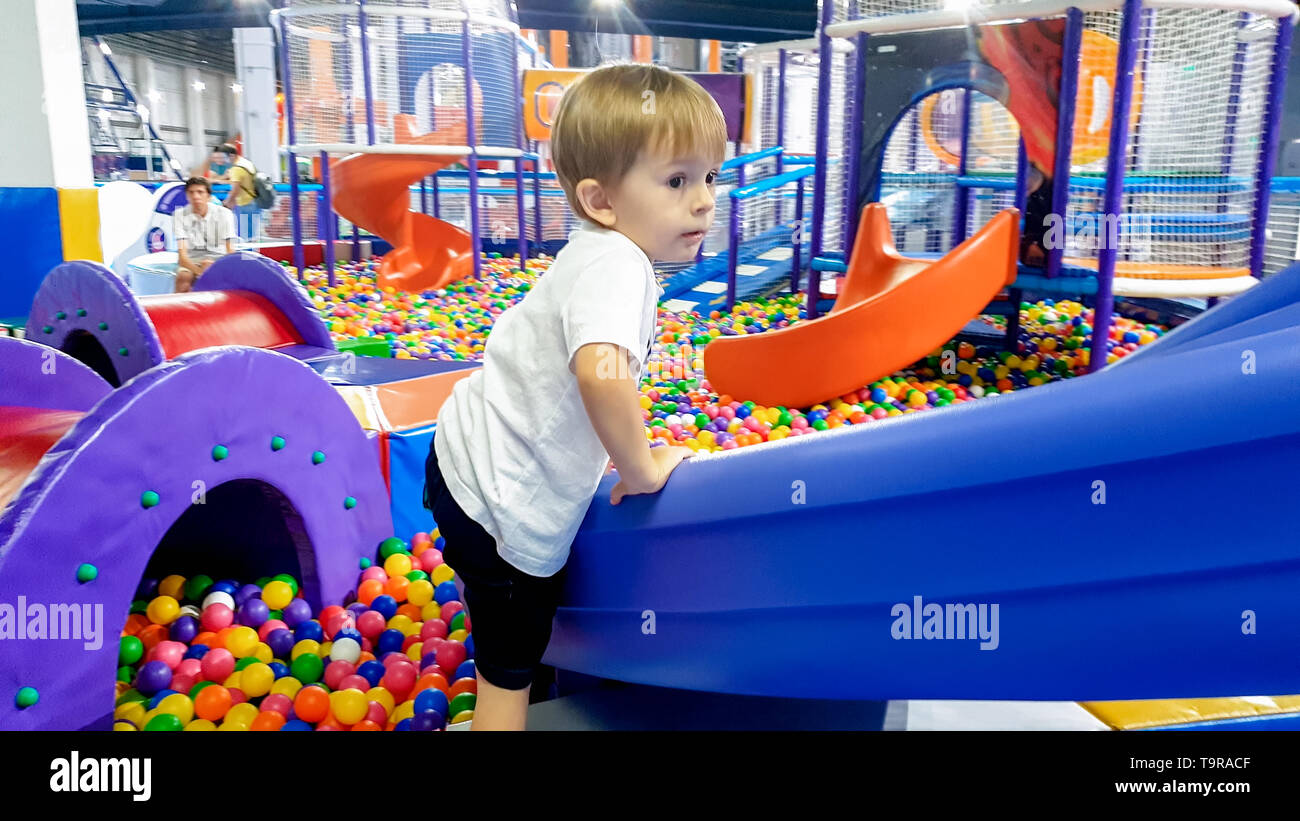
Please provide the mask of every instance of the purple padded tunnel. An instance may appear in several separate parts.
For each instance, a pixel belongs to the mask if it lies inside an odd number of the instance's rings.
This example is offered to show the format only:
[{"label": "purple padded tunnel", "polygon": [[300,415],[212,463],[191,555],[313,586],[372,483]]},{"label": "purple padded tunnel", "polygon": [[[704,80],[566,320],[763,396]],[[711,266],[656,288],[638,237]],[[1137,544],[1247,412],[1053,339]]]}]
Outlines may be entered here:
[{"label": "purple padded tunnel", "polygon": [[[360,560],[393,532],[387,493],[374,448],[339,394],[302,362],[268,350],[228,347],[192,352],[154,367],[98,401],[45,453],[0,517],[0,608],[46,608],[52,619],[56,608],[78,605],[84,615],[101,614],[97,639],[8,637],[24,620],[9,621],[0,613],[0,729],[107,729],[111,724],[119,636],[141,578],[172,572],[245,578],[288,572],[303,580],[303,594],[314,607],[343,601],[354,588]],[[46,404],[87,405],[86,377],[68,357],[60,357],[60,367],[45,394],[71,398]],[[30,343],[0,337],[0,364],[32,359]],[[31,399],[0,381],[0,432],[4,431],[4,413]],[[40,700],[25,709],[16,706],[16,695],[23,686],[36,689]],[[82,565],[93,565],[98,575],[83,584],[78,577]],[[65,613],[64,628],[76,627]]]},{"label": "purple padded tunnel", "polygon": [[[26,328],[27,338],[57,348],[86,363],[113,385],[120,385],[141,372],[183,352],[216,345],[235,344],[269,347],[268,340],[275,340],[277,351],[308,362],[338,355],[328,331],[302,286],[274,261],[255,253],[244,251],[219,258],[197,282],[190,294],[139,297],[131,292],[124,281],[102,264],[83,260],[67,261],[50,270],[34,300]],[[254,305],[243,304],[245,317],[219,312],[213,305],[214,292],[231,292]],[[204,327],[216,315],[227,321]],[[195,310],[182,309],[190,302]]]}]

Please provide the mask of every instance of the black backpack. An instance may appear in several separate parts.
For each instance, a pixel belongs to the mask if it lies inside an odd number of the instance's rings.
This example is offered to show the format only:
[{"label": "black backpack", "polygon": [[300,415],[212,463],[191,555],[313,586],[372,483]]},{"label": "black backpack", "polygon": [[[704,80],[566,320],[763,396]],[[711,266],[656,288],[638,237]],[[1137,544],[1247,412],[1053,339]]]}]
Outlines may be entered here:
[{"label": "black backpack", "polygon": [[274,208],[277,197],[272,181],[266,173],[255,172],[253,176],[254,194],[254,202],[260,210],[269,210]]}]

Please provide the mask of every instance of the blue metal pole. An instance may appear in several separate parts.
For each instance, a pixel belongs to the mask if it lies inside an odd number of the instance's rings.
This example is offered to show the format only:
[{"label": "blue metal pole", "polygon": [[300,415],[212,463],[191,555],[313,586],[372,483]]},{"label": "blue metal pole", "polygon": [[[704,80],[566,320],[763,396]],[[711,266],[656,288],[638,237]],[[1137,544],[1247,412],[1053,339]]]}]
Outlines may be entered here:
[{"label": "blue metal pole", "polygon": [[1250,272],[1257,278],[1262,275],[1263,261],[1266,245],[1266,233],[1270,201],[1270,189],[1269,184],[1277,154],[1284,91],[1294,31],[1292,19],[1287,17],[1280,20],[1268,92],[1268,103],[1265,114],[1264,132],[1259,154],[1256,175],[1255,199],[1252,218],[1252,241],[1250,257]]},{"label": "blue metal pole", "polygon": [[[1078,71],[1084,22],[1083,14],[1078,8],[1072,8],[1067,11],[1064,39],[1063,67],[1059,100],[1055,156],[1053,170],[1051,218],[1060,220],[1062,238],[1068,231],[1067,218],[1069,198],[1069,186],[1078,78]],[[1048,247],[1046,275],[1050,278],[1059,274],[1064,253],[1064,240],[1059,247]]]},{"label": "blue metal pole", "polygon": [[[823,250],[823,234],[822,225],[825,209],[828,160],[829,126],[825,114],[829,109],[832,55],[831,39],[824,31],[832,21],[833,3],[823,2],[822,7],[821,24],[818,31],[819,49],[819,74],[815,154],[818,160],[813,197],[813,208],[810,252],[814,259],[821,255]],[[816,304],[820,286],[820,275],[815,266],[810,266],[809,283],[806,302],[806,315],[810,320],[818,315]]]},{"label": "blue metal pole", "polygon": [[[958,175],[966,176],[973,89],[967,88],[962,90],[961,127],[960,149],[958,159]],[[955,200],[952,248],[966,240],[967,232],[968,204],[968,190],[958,185],[954,190]]]},{"label": "blue metal pole", "polygon": [[462,24],[462,55],[464,70],[466,109],[466,123],[467,143],[470,149],[467,159],[467,167],[469,174],[469,216],[474,275],[477,280],[481,275],[481,239],[479,225],[477,131],[476,132],[474,97],[474,74],[471,55],[471,27],[469,19],[470,11],[469,3],[465,2],[461,5],[467,17]]},{"label": "blue metal pole", "polygon": [[368,145],[374,145],[376,141],[376,136],[371,69],[370,65],[367,29],[366,0],[359,0],[358,14],[365,100],[365,105]]},{"label": "blue metal pole", "polygon": [[866,55],[869,35],[865,32],[858,34],[855,41],[854,70],[852,88],[850,99],[855,100],[854,112],[850,124],[850,137],[849,148],[846,158],[848,180],[846,185],[845,254],[847,260],[851,254],[858,228],[860,169],[862,134],[863,125],[859,110],[865,91]]},{"label": "blue metal pole", "polygon": [[[1139,43],[1139,31],[1143,10],[1141,0],[1125,0],[1117,61],[1115,96],[1113,102],[1109,140],[1100,249],[1098,257],[1098,285],[1090,351],[1090,372],[1097,372],[1107,364],[1109,335],[1113,311],[1113,281],[1116,268],[1120,230],[1119,217],[1123,209],[1123,197],[1133,86],[1133,77]],[[1110,225],[1117,226],[1113,237],[1109,233]]]},{"label": "blue metal pole", "polygon": [[323,218],[325,226],[324,250],[324,259],[329,286],[333,288],[336,284],[334,236],[332,230],[332,195],[330,179],[329,154],[323,150],[320,154],[322,193],[322,206],[323,214],[318,210],[318,226]]},{"label": "blue metal pole", "polygon": [[[302,244],[301,208],[299,200],[299,189],[297,161],[296,155],[291,149],[287,156],[290,181],[290,203],[293,251],[293,259],[298,278],[302,278],[305,267],[305,257]],[[290,68],[286,19],[280,15],[279,22],[281,65],[281,71],[285,97],[287,133],[287,138],[290,146],[296,145],[296,132],[293,91]]]},{"label": "blue metal pole", "polygon": [[[791,276],[791,293],[797,292],[799,276],[801,267],[803,225],[799,225],[798,230],[795,231],[793,239],[793,250]],[[797,219],[801,219],[803,211],[804,181],[801,177],[796,183],[795,211]]]},{"label": "blue metal pole", "polygon": [[736,301],[738,256],[740,249],[740,211],[743,206],[743,201],[732,196],[729,217],[729,248],[728,273],[725,310],[730,311]]}]

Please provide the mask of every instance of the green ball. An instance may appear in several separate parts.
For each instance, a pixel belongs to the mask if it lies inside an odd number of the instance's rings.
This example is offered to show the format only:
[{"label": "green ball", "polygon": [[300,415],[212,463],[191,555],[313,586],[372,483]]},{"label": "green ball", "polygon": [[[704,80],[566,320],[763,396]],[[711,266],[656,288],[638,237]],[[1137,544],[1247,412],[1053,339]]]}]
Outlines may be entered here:
[{"label": "green ball", "polygon": [[292,575],[285,573],[274,575],[271,580],[282,581],[290,586],[294,596],[297,596],[299,592],[299,585],[297,580]]},{"label": "green ball", "polygon": [[278,436],[274,436],[271,441],[271,449],[274,451],[282,450],[285,446],[285,441],[283,437]]},{"label": "green ball", "polygon": [[211,454],[214,461],[221,461],[227,458],[229,454],[229,451],[227,447],[222,445],[218,445],[213,447]]},{"label": "green ball", "polygon": [[77,580],[83,584],[92,581],[98,577],[98,570],[94,564],[84,563],[77,568]]},{"label": "green ball", "polygon": [[84,317],[87,315],[87,311],[83,308],[77,310],[77,316],[80,317]]},{"label": "green ball", "polygon": [[199,692],[201,692],[205,687],[214,686],[217,682],[207,681],[202,681],[193,685],[190,689],[187,695],[192,699],[196,698]]},{"label": "green ball", "polygon": [[119,648],[119,664],[124,665],[133,665],[140,661],[144,653],[144,649],[143,644],[140,639],[134,636],[126,636],[121,638]]},{"label": "green ball", "polygon": [[97,326],[99,330],[104,331],[108,330],[108,323],[101,321]]},{"label": "green ball", "polygon": [[408,547],[405,541],[397,537],[390,537],[383,540],[379,546],[379,552],[380,558],[386,560],[389,556],[406,551]]},{"label": "green ball", "polygon": [[145,600],[136,600],[131,603],[129,610],[129,614],[144,614],[147,612],[148,602]]},{"label": "green ball", "polygon": [[161,731],[174,732],[183,730],[183,724],[178,716],[164,713],[156,715],[148,722],[144,728],[145,731]]},{"label": "green ball", "polygon": [[235,665],[235,671],[240,671],[254,664],[258,663],[258,659],[253,656],[247,656],[238,660]]},{"label": "green ball", "polygon": [[326,459],[325,454],[321,451],[314,451],[311,458],[313,465],[319,465],[323,463]]},{"label": "green ball", "polygon": [[827,430],[829,426],[826,421],[822,419],[817,419],[812,425],[813,428],[819,431],[823,431]]},{"label": "green ball", "polygon": [[271,580],[271,577],[266,576],[262,576],[254,581],[254,585],[260,588],[264,588]]},{"label": "green ball", "polygon": [[118,668],[116,677],[117,681],[129,683],[132,679],[134,674],[132,668],[128,666],[122,666]]},{"label": "green ball", "polygon": [[792,415],[787,411],[783,411],[779,414],[778,421],[778,425],[783,425],[788,426],[792,424]]},{"label": "green ball", "polygon": [[116,699],[115,706],[119,706],[131,702],[146,702],[150,699],[137,690],[133,688],[126,691]]},{"label": "green ball", "polygon": [[324,666],[321,658],[313,653],[303,653],[290,664],[291,675],[304,684],[312,684],[318,682],[322,675]]},{"label": "green ball", "polygon": [[16,706],[20,709],[25,709],[34,705],[39,701],[39,694],[36,689],[25,685],[18,690],[15,699]]},{"label": "green ball", "polygon": [[464,611],[455,614],[448,626],[448,631],[451,632],[464,628],[465,616]]},{"label": "green ball", "polygon": [[66,320],[67,316],[66,312],[62,311],[57,311],[55,317],[59,320]]},{"label": "green ball", "polygon": [[283,611],[278,609],[273,609],[269,611],[269,619],[278,620],[283,620]]},{"label": "green ball", "polygon": [[52,334],[55,329],[51,326],[46,325],[42,327],[42,332],[46,334]]},{"label": "green ball", "polygon": [[363,571],[373,565],[370,559],[366,557],[362,557],[360,560],[359,565]]},{"label": "green ball", "polygon": [[197,602],[201,602],[203,598],[214,583],[213,577],[203,574],[199,574],[188,579],[184,586],[184,594],[186,599]]},{"label": "green ball", "polygon": [[451,700],[448,710],[449,716],[453,717],[465,710],[473,710],[476,703],[476,695],[473,693],[466,692],[458,695]]},{"label": "green ball", "polygon": [[141,496],[141,506],[146,509],[151,508],[159,504],[160,499],[159,494],[154,491],[146,491]]},{"label": "green ball", "polygon": [[419,580],[428,580],[429,576],[427,573],[421,570],[413,570],[405,574],[407,579],[412,582]]},{"label": "green ball", "polygon": [[130,353],[127,347],[122,347],[118,349],[118,354],[124,357]]}]

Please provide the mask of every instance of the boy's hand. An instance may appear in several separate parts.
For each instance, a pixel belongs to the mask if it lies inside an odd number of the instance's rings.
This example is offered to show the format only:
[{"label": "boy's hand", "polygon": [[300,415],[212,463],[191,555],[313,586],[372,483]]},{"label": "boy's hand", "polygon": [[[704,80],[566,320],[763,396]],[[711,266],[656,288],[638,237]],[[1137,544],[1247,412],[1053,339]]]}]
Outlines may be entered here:
[{"label": "boy's hand", "polygon": [[629,478],[620,475],[620,479],[612,489],[610,499],[611,505],[618,505],[624,496],[656,493],[665,485],[669,476],[683,460],[694,454],[689,448],[668,446],[649,449],[655,473],[643,484],[636,484],[629,482]]}]

